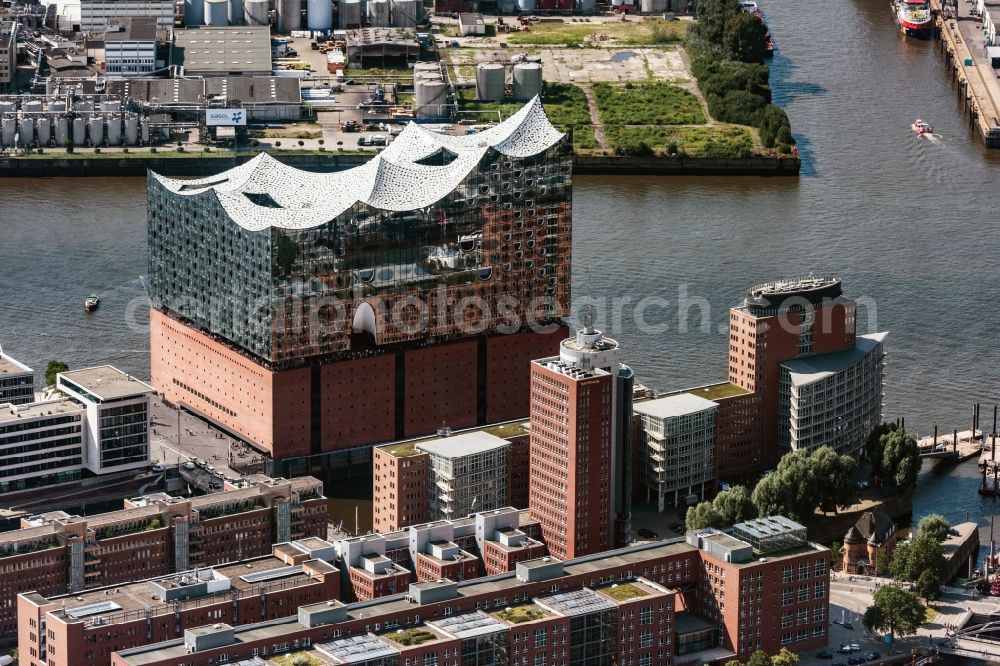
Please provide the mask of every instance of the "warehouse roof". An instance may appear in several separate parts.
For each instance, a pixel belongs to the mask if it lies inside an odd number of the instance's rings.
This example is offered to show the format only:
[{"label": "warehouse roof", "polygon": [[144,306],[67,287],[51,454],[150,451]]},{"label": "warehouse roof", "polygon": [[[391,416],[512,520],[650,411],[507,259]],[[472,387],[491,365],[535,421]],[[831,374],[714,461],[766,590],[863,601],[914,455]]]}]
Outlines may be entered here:
[{"label": "warehouse roof", "polygon": [[200,27],[175,30],[172,54],[172,64],[183,66],[186,73],[197,73],[202,72],[219,74],[249,72],[270,72],[272,67],[271,58],[271,43],[269,30],[266,26],[233,27],[199,26]]}]

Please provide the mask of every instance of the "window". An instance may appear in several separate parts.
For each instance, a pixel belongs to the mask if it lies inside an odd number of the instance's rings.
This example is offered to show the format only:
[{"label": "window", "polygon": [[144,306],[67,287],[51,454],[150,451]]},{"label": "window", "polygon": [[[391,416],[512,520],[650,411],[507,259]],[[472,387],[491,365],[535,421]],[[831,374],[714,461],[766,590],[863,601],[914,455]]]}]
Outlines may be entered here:
[{"label": "window", "polygon": [[785,588],[782,593],[782,600],[781,605],[784,606],[791,605],[793,597],[793,592],[791,588]]},{"label": "window", "polygon": [[783,612],[781,619],[781,628],[791,628],[793,619],[791,612]]},{"label": "window", "polygon": [[802,602],[809,600],[809,586],[801,586],[798,588],[797,601]]},{"label": "window", "polygon": [[653,610],[650,606],[650,608],[645,608],[641,610],[639,618],[640,624],[651,624],[653,621]]},{"label": "window", "polygon": [[547,634],[545,628],[540,628],[535,630],[534,637],[534,647],[538,648],[546,646],[547,640]]},{"label": "window", "polygon": [[816,582],[814,590],[814,598],[826,598],[826,582]]},{"label": "window", "polygon": [[827,560],[824,558],[816,561],[814,571],[815,576],[825,576],[827,569]]},{"label": "window", "polygon": [[782,580],[784,583],[788,583],[792,581],[793,573],[793,567],[790,565],[786,565],[783,569],[783,575]]},{"label": "window", "polygon": [[652,636],[652,630],[642,630],[640,633],[640,639],[639,648],[648,648],[652,646],[653,637]]}]

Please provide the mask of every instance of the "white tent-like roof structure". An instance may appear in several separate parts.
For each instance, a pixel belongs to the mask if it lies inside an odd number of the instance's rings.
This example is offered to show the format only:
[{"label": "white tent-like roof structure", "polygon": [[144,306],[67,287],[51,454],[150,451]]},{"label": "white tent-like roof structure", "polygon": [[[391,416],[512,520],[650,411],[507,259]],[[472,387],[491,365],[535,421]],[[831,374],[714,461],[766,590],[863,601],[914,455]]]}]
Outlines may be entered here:
[{"label": "white tent-like roof structure", "polygon": [[[439,134],[411,122],[393,142],[370,161],[358,167],[335,173],[308,172],[286,165],[264,153],[239,166],[212,177],[192,180],[179,180],[151,174],[164,188],[177,195],[196,195],[211,190],[233,221],[248,230],[257,231],[270,227],[305,229],[324,224],[359,202],[387,211],[409,211],[431,206],[452,192],[476,167],[490,149],[513,158],[523,158],[541,153],[556,144],[564,135],[549,123],[539,98],[535,97],[507,120],[478,134],[459,136]],[[429,166],[420,162],[444,149],[455,157],[446,165]],[[270,200],[262,204],[246,195],[266,195]]]}]

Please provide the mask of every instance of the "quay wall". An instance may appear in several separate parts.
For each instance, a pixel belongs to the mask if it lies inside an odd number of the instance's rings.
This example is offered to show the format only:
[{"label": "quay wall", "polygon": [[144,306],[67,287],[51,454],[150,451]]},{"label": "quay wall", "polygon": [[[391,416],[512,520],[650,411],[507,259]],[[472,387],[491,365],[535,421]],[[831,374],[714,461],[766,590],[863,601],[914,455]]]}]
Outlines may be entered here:
[{"label": "quay wall", "polygon": [[[247,161],[255,155],[249,153],[237,156],[193,154],[189,157],[159,157],[154,154],[119,157],[109,155],[93,156],[66,156],[0,157],[0,177],[106,177],[145,176],[148,169],[167,176],[202,177],[212,175]],[[797,157],[755,157],[739,159],[674,157],[575,156],[574,173],[589,175],[712,175],[797,177],[801,163]],[[370,159],[372,155],[311,154],[307,155],[279,154],[274,157],[289,165],[309,171],[326,172],[342,170],[358,166]]]}]

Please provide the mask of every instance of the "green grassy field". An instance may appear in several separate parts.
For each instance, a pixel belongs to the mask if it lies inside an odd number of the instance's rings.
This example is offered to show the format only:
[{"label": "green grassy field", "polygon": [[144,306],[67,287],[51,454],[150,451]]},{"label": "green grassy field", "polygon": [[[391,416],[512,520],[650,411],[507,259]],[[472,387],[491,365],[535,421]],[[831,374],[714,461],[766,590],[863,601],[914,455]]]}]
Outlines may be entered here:
[{"label": "green grassy field", "polygon": [[707,123],[707,118],[697,97],[684,89],[665,83],[664,82],[627,83],[623,85],[614,85],[606,83],[594,83],[593,90],[601,121],[607,125],[694,125]]},{"label": "green grassy field", "polygon": [[[580,47],[590,43],[597,45],[621,45],[644,46],[662,45],[681,42],[686,37],[688,22],[682,21],[668,21],[661,19],[648,19],[643,21],[587,23],[541,22],[532,24],[529,31],[509,34],[504,40],[511,44],[524,45]],[[588,40],[592,35],[607,35],[608,40]]]},{"label": "green grassy field", "polygon": [[749,128],[733,126],[682,127],[660,126],[609,126],[604,129],[610,149],[615,152],[634,150],[643,144],[650,150],[658,154],[669,153],[671,148],[689,157],[723,158],[743,158],[753,156],[755,148],[753,134]]}]

